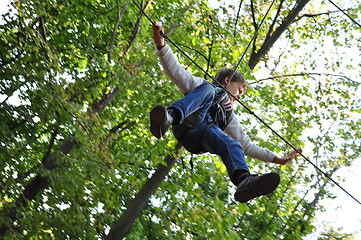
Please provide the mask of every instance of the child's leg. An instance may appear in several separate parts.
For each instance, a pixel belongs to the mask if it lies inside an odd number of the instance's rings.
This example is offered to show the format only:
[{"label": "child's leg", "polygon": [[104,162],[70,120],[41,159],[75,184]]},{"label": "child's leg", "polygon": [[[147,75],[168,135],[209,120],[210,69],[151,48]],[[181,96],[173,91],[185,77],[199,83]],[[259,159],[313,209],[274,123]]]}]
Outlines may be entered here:
[{"label": "child's leg", "polygon": [[[237,187],[235,198],[238,202],[244,203],[254,198],[273,192],[277,187],[280,181],[280,177],[278,173],[272,172],[258,176],[249,174],[249,169],[245,160],[243,150],[239,142],[230,137],[221,131],[219,127],[213,125],[205,130],[202,136],[202,144],[205,149],[220,156],[225,164],[231,180]],[[242,177],[245,172],[248,174]]]},{"label": "child's leg", "polygon": [[250,175],[248,166],[245,160],[243,150],[239,142],[225,134],[218,126],[214,125],[208,127],[208,119],[205,119],[200,125],[194,128],[187,128],[182,124],[173,127],[174,134],[187,150],[194,153],[205,152],[213,153],[219,155],[222,159],[226,167],[231,180],[237,187],[235,195],[235,199],[240,202],[244,203],[256,197],[270,193],[276,189],[280,181],[280,177],[278,173],[273,172],[261,175]]},{"label": "child's leg", "polygon": [[245,172],[249,173],[250,171],[244,157],[244,152],[240,143],[234,139],[227,135],[216,125],[212,125],[212,126],[204,130],[202,136],[202,144],[205,150],[211,153],[216,154],[220,156],[227,169],[227,171],[232,182],[237,186],[239,182],[239,175]]},{"label": "child's leg", "polygon": [[177,126],[182,125],[189,127],[195,128],[201,124],[205,118],[209,108],[212,104],[214,97],[215,93],[214,88],[210,83],[204,83],[189,93],[181,99],[177,101],[167,108],[162,105],[155,106],[150,113],[150,118],[151,122],[150,129],[152,133],[155,137],[160,138],[167,132],[171,125]]},{"label": "child's leg", "polygon": [[169,106],[169,109],[176,109],[180,114],[180,119],[179,123],[185,122],[188,125],[194,127],[199,125],[204,119],[207,112],[213,101],[215,93],[214,88],[210,83],[204,83],[186,95],[181,99],[175,102]]}]

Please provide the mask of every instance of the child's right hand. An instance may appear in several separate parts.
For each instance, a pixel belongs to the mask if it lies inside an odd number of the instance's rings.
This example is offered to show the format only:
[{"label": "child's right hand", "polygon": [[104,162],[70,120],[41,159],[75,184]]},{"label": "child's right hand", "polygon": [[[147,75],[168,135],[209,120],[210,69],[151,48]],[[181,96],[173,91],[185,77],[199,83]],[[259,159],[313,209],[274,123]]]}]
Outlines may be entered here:
[{"label": "child's right hand", "polygon": [[[276,158],[275,163],[282,165],[285,165],[291,162],[291,161],[297,157],[297,153],[298,153],[295,149],[294,151],[285,156],[281,158]],[[302,149],[298,149],[299,152],[302,153]]]},{"label": "child's right hand", "polygon": [[165,44],[164,38],[162,36],[161,32],[164,32],[164,28],[159,25],[158,23],[154,22],[153,27],[153,39],[158,48],[158,49],[164,46]]}]

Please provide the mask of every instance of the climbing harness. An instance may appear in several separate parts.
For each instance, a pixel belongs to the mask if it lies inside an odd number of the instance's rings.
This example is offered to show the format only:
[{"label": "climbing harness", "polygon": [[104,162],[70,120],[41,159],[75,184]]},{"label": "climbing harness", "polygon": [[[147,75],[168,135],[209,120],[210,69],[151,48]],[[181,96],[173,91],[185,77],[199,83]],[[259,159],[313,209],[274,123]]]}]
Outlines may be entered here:
[{"label": "climbing harness", "polygon": [[[215,82],[217,83],[218,87],[220,87],[223,91],[227,93],[232,97],[248,111],[252,115],[259,121],[267,127],[274,134],[295,151],[304,159],[309,163],[317,170],[321,173],[344,192],[361,205],[361,202],[348,192],[343,187],[330,177],[331,176],[322,170],[309,159],[299,150],[295,147],[288,141],[279,134],[262,119],[257,115],[247,106],[233,95],[233,94],[228,91],[227,87],[222,85],[212,76],[206,71],[198,64],[186,53],[176,44],[165,34],[161,32],[162,36],[175,47],[196,66]],[[273,0],[270,7],[267,12],[248,45],[241,58],[238,62],[235,68],[233,73],[228,82],[229,83],[233,77],[243,58],[250,45],[255,38],[256,34],[258,33],[258,29],[260,28],[271,8],[275,0]],[[149,20],[152,25],[154,25],[154,23],[144,11],[138,4],[135,0],[133,0],[134,3],[148,20]]]},{"label": "climbing harness", "polygon": [[232,111],[227,111],[227,110],[223,104],[228,100],[229,101],[230,101],[225,91],[219,87],[215,86],[215,96],[213,102],[208,111],[208,113],[212,119],[212,124],[214,124],[218,126],[223,131],[232,119]]}]

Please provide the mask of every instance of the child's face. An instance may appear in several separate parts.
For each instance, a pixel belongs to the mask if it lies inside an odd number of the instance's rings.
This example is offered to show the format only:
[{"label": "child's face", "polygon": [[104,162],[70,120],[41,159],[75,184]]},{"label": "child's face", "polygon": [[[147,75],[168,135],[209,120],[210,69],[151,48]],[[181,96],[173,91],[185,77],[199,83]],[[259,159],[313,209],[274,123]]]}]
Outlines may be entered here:
[{"label": "child's face", "polygon": [[[240,98],[243,94],[245,92],[245,88],[243,87],[241,82],[233,82],[231,81],[228,85],[228,90],[235,98],[240,99]],[[229,96],[230,100],[233,102],[236,100],[233,97]]]}]

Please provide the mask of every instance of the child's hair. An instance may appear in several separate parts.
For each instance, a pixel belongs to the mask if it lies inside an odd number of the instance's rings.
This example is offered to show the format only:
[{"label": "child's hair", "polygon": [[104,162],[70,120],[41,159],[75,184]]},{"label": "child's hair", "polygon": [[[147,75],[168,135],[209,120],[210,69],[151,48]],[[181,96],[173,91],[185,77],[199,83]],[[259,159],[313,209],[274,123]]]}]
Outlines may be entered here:
[{"label": "child's hair", "polygon": [[[224,67],[226,68],[221,68],[216,74],[214,78],[220,83],[220,84],[225,85],[225,78],[227,77],[231,77],[234,71],[234,69],[228,68]],[[243,87],[246,89],[247,88],[247,84],[245,79],[243,75],[236,71],[232,79],[231,78],[231,82],[241,82]],[[213,79],[213,84],[217,84]]]}]

